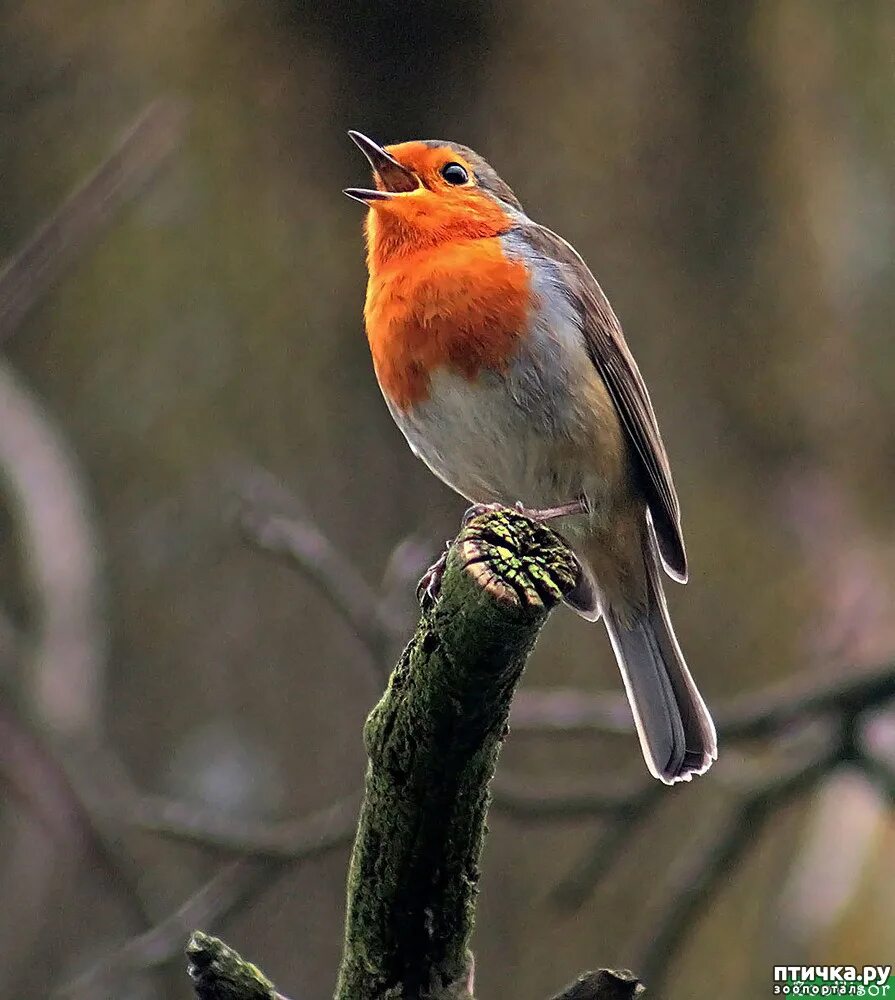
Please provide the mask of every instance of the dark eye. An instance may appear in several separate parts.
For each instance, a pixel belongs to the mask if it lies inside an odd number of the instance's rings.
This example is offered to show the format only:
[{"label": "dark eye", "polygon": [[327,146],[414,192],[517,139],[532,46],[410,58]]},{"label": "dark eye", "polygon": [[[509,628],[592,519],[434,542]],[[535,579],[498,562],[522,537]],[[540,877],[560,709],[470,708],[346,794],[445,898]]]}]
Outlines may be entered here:
[{"label": "dark eye", "polygon": [[467,183],[469,179],[467,171],[460,163],[452,162],[445,165],[441,171],[442,176],[450,185],[462,185]]}]

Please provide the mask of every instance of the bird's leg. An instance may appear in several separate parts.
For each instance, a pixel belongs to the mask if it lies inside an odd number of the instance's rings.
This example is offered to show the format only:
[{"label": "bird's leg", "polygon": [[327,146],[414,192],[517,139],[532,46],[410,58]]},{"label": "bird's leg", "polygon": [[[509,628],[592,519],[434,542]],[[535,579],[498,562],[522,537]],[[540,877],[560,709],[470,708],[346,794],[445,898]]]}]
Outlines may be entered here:
[{"label": "bird's leg", "polygon": [[442,555],[426,571],[418,582],[416,593],[418,601],[424,610],[428,610],[433,605],[439,594],[443,577],[445,570],[448,551],[453,541],[447,540]]},{"label": "bird's leg", "polygon": [[[535,521],[544,522],[560,517],[589,513],[587,503],[582,496],[573,501],[548,508],[527,508],[519,500],[513,505],[513,509]],[[493,503],[489,504],[475,504],[469,507],[465,512],[462,519],[463,528],[474,518],[482,514],[497,511],[503,508],[502,504]]]},{"label": "bird's leg", "polygon": [[525,507],[519,502],[515,504],[515,509],[535,521],[544,522],[560,517],[589,513],[586,500],[582,497],[568,503],[548,508],[538,509],[530,509]]}]

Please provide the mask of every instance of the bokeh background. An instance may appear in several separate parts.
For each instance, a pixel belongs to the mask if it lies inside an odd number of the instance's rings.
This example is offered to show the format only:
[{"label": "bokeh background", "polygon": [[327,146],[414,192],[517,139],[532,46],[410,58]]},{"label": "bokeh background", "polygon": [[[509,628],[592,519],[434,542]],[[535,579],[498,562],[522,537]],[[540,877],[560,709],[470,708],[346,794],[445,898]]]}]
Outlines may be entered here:
[{"label": "bokeh background", "polygon": [[[50,287],[4,337],[0,386],[0,656],[4,709],[51,747],[102,737],[140,788],[248,817],[273,819],[303,814],[353,790],[362,775],[361,725],[378,693],[355,637],[314,586],[246,546],[229,516],[234,481],[264,469],[298,497],[304,511],[376,585],[394,555],[427,559],[456,528],[463,504],[414,459],[381,403],[363,334],[362,209],[339,192],[367,180],[366,165],[344,133],[355,127],[382,141],[436,136],[477,148],[512,185],[531,215],[569,238],[594,269],[619,314],[653,395],[679,487],[692,570],[689,586],[667,588],[679,637],[710,705],[800,672],[881,663],[894,652],[895,427],[895,7],[886,0],[724,0],[711,4],[574,0],[393,0],[389,3],[207,0],[64,0],[48,4],[7,0],[0,11],[0,259],[12,259],[153,100],[172,101],[182,119],[162,163],[75,252]],[[779,813],[700,912],[669,970],[668,998],[768,996],[774,961],[884,962],[895,957],[895,834],[891,813],[861,779],[841,774]],[[545,997],[583,967],[630,964],[640,919],[673,856],[697,845],[697,826],[719,796],[711,776],[676,790],[600,886],[571,906],[553,891],[585,862],[597,831],[593,821],[520,822],[493,816],[475,942],[480,996]],[[107,871],[29,808],[30,772],[7,752],[0,804],[0,995],[45,996],[143,929]],[[285,870],[220,929],[294,998],[330,993],[340,952],[347,850]],[[544,783],[639,771],[635,738],[509,738],[503,766]],[[616,692],[619,683],[604,634],[561,611],[549,623],[525,680],[530,686]],[[131,840],[137,879],[159,920],[216,870],[218,855],[146,835]],[[187,997],[190,988],[179,963],[128,975],[107,991],[111,997]],[[34,652],[53,592],[72,603],[86,634],[56,622],[68,646]],[[3,291],[26,295],[35,275],[26,268]]]}]

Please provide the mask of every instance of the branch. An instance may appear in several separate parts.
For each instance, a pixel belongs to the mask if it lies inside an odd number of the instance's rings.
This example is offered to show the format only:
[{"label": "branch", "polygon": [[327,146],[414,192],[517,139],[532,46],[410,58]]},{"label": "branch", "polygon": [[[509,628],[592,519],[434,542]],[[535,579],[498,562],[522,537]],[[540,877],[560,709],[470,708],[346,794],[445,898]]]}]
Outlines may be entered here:
[{"label": "branch", "polygon": [[276,822],[247,821],[193,804],[151,795],[141,795],[134,800],[123,819],[138,829],[159,834],[170,839],[193,843],[197,845],[271,860],[290,861],[308,859],[350,844],[356,829],[360,795],[354,794],[303,818]]},{"label": "branch", "polygon": [[103,618],[97,554],[99,550],[89,499],[79,465],[38,399],[30,392],[13,369],[0,360],[0,481],[8,500],[22,557],[23,585],[33,605],[34,634],[25,645],[29,652],[24,687],[35,713],[55,737],[91,740],[102,730],[100,707],[104,666],[106,629]]},{"label": "branch", "polygon": [[885,761],[876,755],[866,751],[862,751],[857,758],[857,763],[869,781],[878,788],[880,792],[887,800],[891,807],[895,807],[895,769],[890,762]]},{"label": "branch", "polygon": [[644,978],[651,990],[661,995],[667,970],[676,950],[692,926],[699,911],[724,877],[728,877],[744,851],[756,841],[770,816],[796,795],[810,789],[841,760],[841,747],[824,744],[792,760],[784,760],[780,767],[745,789],[739,801],[724,808],[714,826],[702,837],[688,843],[669,873],[658,900],[647,914],[641,943],[635,950]]},{"label": "branch", "polygon": [[[122,896],[137,923],[151,922],[150,915],[127,866],[119,854],[107,824],[94,815],[82,789],[73,781],[73,777],[38,736],[0,699],[0,783],[8,787],[52,838],[55,844],[87,853],[95,870],[106,870],[113,883],[124,889]],[[114,798],[106,769],[102,769],[106,795]],[[96,755],[90,755],[94,771],[98,770]]]},{"label": "branch", "polygon": [[365,796],[349,876],[346,940],[336,997],[342,1000],[388,995],[418,997],[461,996],[468,992],[469,960],[467,949],[471,934],[490,783],[507,723],[511,699],[532,646],[551,609],[574,584],[577,568],[570,553],[553,533],[514,513],[473,519],[451,548],[441,593],[433,610],[425,615],[392,676],[386,694],[368,718],[364,735],[369,757]]},{"label": "branch", "polygon": [[716,712],[716,719],[719,735],[728,739],[759,737],[776,733],[795,722],[801,723],[814,716],[830,713],[854,715],[870,707],[877,707],[895,697],[895,664],[889,663],[867,670],[848,670],[840,668],[835,673],[820,677],[814,672],[805,673],[758,694],[745,696]]},{"label": "branch", "polygon": [[644,988],[637,978],[627,970],[613,970],[603,969],[596,972],[589,972],[584,974],[558,994],[551,1000],[632,1000],[644,993]]},{"label": "branch", "polygon": [[609,815],[614,816],[629,815],[648,805],[652,805],[659,798],[662,787],[649,777],[638,778],[628,783],[601,782],[589,787],[565,788],[536,783],[527,777],[510,777],[503,775],[495,780],[493,791],[493,806],[501,812],[519,820],[581,819]]},{"label": "branch", "polygon": [[[531,649],[549,613],[576,581],[577,562],[556,534],[514,511],[504,511],[471,520],[451,547],[440,594],[434,606],[426,612],[391,677],[386,692],[367,720],[363,736],[369,759],[363,802],[349,875],[345,944],[336,994],[338,1000],[377,998],[471,998],[474,972],[468,946],[472,931],[490,785],[507,727],[511,701]],[[204,1000],[271,1000],[278,994],[264,976],[216,940],[194,934],[188,950],[197,993]],[[621,1000],[638,995],[639,983],[629,973],[590,973],[560,995],[566,1000]]]},{"label": "branch", "polygon": [[[886,663],[870,669],[850,670],[839,668],[836,672],[819,675],[817,671],[807,671],[756,694],[742,695],[726,705],[716,706],[714,713],[719,736],[724,739],[749,739],[777,734],[786,727],[826,713],[857,712],[881,705],[895,697],[895,663]],[[573,735],[630,733],[633,724],[626,700],[621,696],[570,689],[521,691],[514,706],[511,720],[514,733],[535,734],[566,734]]]},{"label": "branch", "polygon": [[582,690],[570,689],[530,690],[520,691],[515,701],[511,717],[513,734],[573,735],[596,734],[631,734],[634,725],[631,711],[626,698],[620,694],[595,693]]},{"label": "branch", "polygon": [[233,949],[220,940],[200,932],[194,932],[187,945],[188,973],[193,981],[195,991],[200,1000],[286,1000],[256,966],[246,961]]},{"label": "branch", "polygon": [[634,836],[638,833],[646,818],[658,800],[658,794],[655,799],[642,799],[639,804],[626,811],[620,811],[609,817],[597,835],[586,856],[552,890],[551,897],[559,905],[568,910],[577,910],[583,905],[592,891],[626,850],[630,850]]},{"label": "branch", "polygon": [[230,913],[246,904],[247,900],[266,888],[283,870],[282,866],[269,862],[236,861],[229,864],[188,898],[176,911],[150,929],[126,942],[122,947],[103,958],[54,995],[65,1000],[92,1000],[111,991],[117,992],[130,973],[162,966],[181,952],[184,938],[196,924],[211,926],[218,924]]},{"label": "branch", "polygon": [[[382,603],[355,566],[310,519],[296,512],[297,502],[287,491],[260,469],[247,474],[239,487],[241,506],[238,516],[238,525],[243,535],[254,547],[285,562],[302,573],[334,606],[364,645],[380,680],[388,674],[387,657],[394,648],[399,630],[387,618]],[[285,504],[293,509],[288,515],[272,508]]]},{"label": "branch", "polygon": [[142,189],[169,155],[176,149],[183,132],[185,115],[181,105],[169,98],[152,103],[130,129],[104,163],[65,201],[0,273],[0,344],[15,331],[31,308],[35,305],[75,259],[86,241],[111,221],[116,211]]}]

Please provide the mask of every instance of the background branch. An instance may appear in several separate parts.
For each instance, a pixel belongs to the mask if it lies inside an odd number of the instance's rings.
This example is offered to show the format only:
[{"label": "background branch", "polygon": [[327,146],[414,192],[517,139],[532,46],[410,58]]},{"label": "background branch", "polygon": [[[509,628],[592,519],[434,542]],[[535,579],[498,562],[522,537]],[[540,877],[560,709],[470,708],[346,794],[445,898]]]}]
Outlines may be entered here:
[{"label": "background branch", "polygon": [[0,272],[0,344],[15,332],[27,314],[83,251],[86,242],[110,223],[119,209],[141,191],[180,143],[184,131],[186,114],[183,103],[165,97],[150,104],[122,138],[112,153],[67,199],[37,231]]}]

